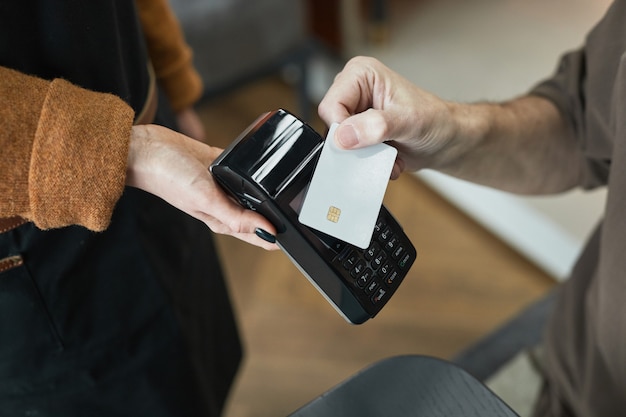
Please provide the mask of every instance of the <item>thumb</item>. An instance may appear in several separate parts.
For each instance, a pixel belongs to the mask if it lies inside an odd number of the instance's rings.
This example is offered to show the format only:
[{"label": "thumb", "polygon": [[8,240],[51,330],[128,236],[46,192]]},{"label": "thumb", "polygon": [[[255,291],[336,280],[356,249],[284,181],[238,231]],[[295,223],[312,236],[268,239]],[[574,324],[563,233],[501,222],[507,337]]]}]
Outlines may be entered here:
[{"label": "thumb", "polygon": [[352,116],[346,119],[336,128],[334,138],[336,144],[343,149],[353,149],[365,147],[393,139],[391,136],[390,123],[385,119],[386,114],[383,111],[372,109],[366,111]]}]

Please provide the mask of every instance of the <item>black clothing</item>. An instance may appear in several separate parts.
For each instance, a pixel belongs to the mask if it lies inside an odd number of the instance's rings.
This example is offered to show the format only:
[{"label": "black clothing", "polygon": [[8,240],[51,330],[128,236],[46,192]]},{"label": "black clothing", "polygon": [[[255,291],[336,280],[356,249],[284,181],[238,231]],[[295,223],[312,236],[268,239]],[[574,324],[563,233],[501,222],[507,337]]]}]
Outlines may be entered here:
[{"label": "black clothing", "polygon": [[123,99],[137,112],[143,107],[149,86],[147,67],[148,58],[133,0],[96,0],[92,1],[74,0],[14,0],[0,2],[0,65],[49,80],[63,78],[81,87],[100,92],[112,93]]},{"label": "black clothing", "polygon": [[[218,416],[221,410],[241,358],[241,348],[227,290],[208,227],[144,191],[128,188],[116,206],[109,229],[99,234],[78,226],[42,231],[30,223],[0,235],[0,259],[20,254],[25,264],[0,273],[0,415],[65,416]],[[23,1],[0,2],[0,65],[45,78],[62,77],[85,88],[119,95],[137,111],[143,107],[149,83],[147,68],[148,58],[132,1],[114,0]],[[156,123],[173,126],[172,118],[161,96]]]}]

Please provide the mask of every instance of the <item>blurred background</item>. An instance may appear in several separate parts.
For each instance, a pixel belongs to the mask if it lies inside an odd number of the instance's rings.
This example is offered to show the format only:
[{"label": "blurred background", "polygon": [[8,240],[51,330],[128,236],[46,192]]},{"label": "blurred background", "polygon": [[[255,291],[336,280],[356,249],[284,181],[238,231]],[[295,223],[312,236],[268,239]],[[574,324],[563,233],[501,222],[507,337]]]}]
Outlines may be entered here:
[{"label": "blurred background", "polygon": [[[522,198],[480,187],[431,172],[406,175],[390,184],[384,202],[404,228],[418,250],[418,259],[395,296],[375,319],[358,327],[345,323],[281,252],[268,253],[221,235],[218,241],[247,352],[226,412],[226,417],[254,417],[285,416],[369,364],[387,357],[402,354],[425,354],[452,360],[544,298],[566,277],[592,226],[598,221],[604,206],[604,191],[583,192],[576,190],[559,196]],[[317,104],[346,60],[356,55],[372,55],[423,88],[448,99],[464,101],[499,100],[518,96],[552,73],[562,52],[580,45],[588,31],[609,6],[609,0],[265,0],[170,0],[195,54],[194,60],[206,84],[206,95],[198,107],[211,145],[225,147],[262,113],[279,108],[291,110],[323,134],[326,128],[316,115]]]}]

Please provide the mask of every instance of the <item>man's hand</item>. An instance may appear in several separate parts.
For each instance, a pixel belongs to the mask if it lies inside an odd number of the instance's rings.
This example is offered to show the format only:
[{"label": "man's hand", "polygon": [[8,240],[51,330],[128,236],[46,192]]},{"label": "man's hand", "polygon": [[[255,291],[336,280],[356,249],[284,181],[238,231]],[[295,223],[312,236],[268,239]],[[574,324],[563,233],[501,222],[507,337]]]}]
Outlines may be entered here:
[{"label": "man's hand", "polygon": [[335,134],[335,139],[338,145],[346,149],[362,147],[391,140],[390,144],[398,148],[399,153],[391,178],[395,178],[404,170],[415,171],[430,165],[429,159],[447,144],[454,134],[454,125],[450,123],[451,111],[448,103],[422,90],[375,59],[366,57],[358,57],[350,60],[339,74],[318,107],[321,118],[329,125],[334,122],[341,123]]},{"label": "man's hand", "polygon": [[396,178],[404,170],[414,171],[424,168],[432,168],[466,180],[512,192],[527,194],[544,194],[564,191],[579,184],[584,161],[572,130],[553,103],[543,97],[526,95],[502,103],[457,103],[443,100],[421,89],[373,58],[359,57],[350,60],[339,74],[318,107],[319,114],[327,124],[339,122],[334,139],[338,145],[346,149],[361,147],[385,141],[398,149],[398,155],[391,178]]}]

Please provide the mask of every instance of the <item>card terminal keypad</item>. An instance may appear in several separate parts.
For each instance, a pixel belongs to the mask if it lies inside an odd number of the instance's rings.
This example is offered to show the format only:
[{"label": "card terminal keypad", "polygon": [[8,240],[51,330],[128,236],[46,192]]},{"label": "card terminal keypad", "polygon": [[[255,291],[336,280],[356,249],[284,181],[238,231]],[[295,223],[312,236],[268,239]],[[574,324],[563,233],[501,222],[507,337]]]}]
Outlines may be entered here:
[{"label": "card terminal keypad", "polygon": [[375,308],[380,304],[384,304],[397,288],[414,261],[416,254],[412,245],[395,219],[385,210],[381,210],[373,234],[369,247],[364,250],[346,243],[342,245],[336,242],[333,249],[338,253],[335,260],[346,273],[355,289],[359,294],[359,298],[371,308]]}]

